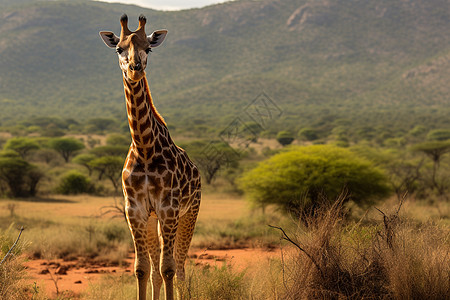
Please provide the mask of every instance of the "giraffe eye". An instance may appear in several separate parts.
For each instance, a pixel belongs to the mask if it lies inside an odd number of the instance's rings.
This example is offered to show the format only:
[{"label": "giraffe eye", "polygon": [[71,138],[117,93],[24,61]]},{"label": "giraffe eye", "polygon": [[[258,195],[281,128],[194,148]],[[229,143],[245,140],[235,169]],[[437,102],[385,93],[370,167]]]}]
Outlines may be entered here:
[{"label": "giraffe eye", "polygon": [[119,55],[120,54],[123,52],[123,49],[121,48],[117,48],[116,51]]},{"label": "giraffe eye", "polygon": [[147,48],[145,51],[148,55],[150,51],[151,52],[152,52],[151,48]]}]

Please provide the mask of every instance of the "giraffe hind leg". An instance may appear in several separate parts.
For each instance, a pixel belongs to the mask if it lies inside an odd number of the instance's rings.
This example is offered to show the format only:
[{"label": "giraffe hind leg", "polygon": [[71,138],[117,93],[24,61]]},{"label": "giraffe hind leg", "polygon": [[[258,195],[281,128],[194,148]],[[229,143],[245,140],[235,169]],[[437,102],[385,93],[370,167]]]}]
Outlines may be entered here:
[{"label": "giraffe hind leg", "polygon": [[180,217],[175,243],[175,251],[176,271],[177,279],[184,281],[185,279],[185,263],[188,252],[191,242],[194,231],[195,225],[197,218],[200,199],[198,198],[194,204],[191,208],[186,214]]}]

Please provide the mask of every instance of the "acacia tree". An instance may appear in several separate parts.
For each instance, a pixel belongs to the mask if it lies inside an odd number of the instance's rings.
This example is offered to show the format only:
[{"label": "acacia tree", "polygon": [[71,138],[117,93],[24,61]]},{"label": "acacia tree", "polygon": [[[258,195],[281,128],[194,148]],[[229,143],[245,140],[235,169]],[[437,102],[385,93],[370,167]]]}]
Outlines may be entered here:
[{"label": "acacia tree", "polygon": [[199,168],[201,173],[207,184],[211,184],[220,170],[224,170],[237,169],[239,165],[240,155],[244,155],[246,153],[239,153],[234,150],[227,144],[223,142],[217,141],[208,142],[204,141],[196,141],[183,146],[197,165]]},{"label": "acacia tree", "polygon": [[122,171],[123,165],[123,158],[116,156],[105,156],[94,159],[90,163],[91,167],[99,172],[99,179],[104,176],[110,180],[114,188],[115,193],[117,193],[120,186],[120,179]]},{"label": "acacia tree", "polygon": [[340,196],[345,189],[348,193],[344,201],[352,200],[359,205],[367,204],[374,200],[388,195],[390,191],[383,173],[366,160],[359,158],[353,153],[347,149],[324,145],[316,145],[304,147],[294,147],[277,154],[266,160],[259,163],[257,167],[244,174],[240,181],[240,186],[255,205],[263,207],[269,204],[275,204],[296,215],[300,212],[314,212],[314,208],[322,201],[332,201]]},{"label": "acacia tree", "polygon": [[44,175],[37,167],[27,162],[19,156],[15,157],[11,155],[0,156],[0,180],[4,182],[9,189],[9,191],[12,197],[19,197],[34,196],[37,191],[37,185]]},{"label": "acacia tree", "polygon": [[55,150],[61,154],[64,159],[66,163],[69,162],[70,158],[75,154],[75,152],[85,148],[85,144],[80,141],[74,138],[54,138],[48,141],[48,143],[49,147]]},{"label": "acacia tree", "polygon": [[75,157],[74,157],[72,161],[75,163],[85,167],[86,168],[87,168],[89,176],[91,176],[92,175],[93,167],[90,163],[98,157],[93,154],[85,153],[81,154],[80,154]]},{"label": "acacia tree", "polygon": [[14,137],[16,138],[12,138],[7,141],[4,147],[5,150],[13,150],[20,154],[20,155],[24,160],[28,154],[33,150],[39,149],[40,148],[37,142],[29,138],[23,137]]},{"label": "acacia tree", "polygon": [[450,152],[450,141],[430,141],[415,145],[413,148],[414,151],[421,152],[428,156],[433,162],[433,168],[431,178],[431,183],[433,187],[437,190],[440,195],[444,195],[446,187],[439,184],[437,178],[437,174],[440,164],[443,155]]}]

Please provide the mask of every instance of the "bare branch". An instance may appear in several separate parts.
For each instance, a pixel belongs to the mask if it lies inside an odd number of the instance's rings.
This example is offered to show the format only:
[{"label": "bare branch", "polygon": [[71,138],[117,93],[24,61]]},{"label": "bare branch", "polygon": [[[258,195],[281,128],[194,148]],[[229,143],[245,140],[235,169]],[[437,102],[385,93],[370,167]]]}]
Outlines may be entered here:
[{"label": "bare branch", "polygon": [[0,266],[3,265],[3,264],[7,258],[11,253],[12,251],[16,246],[19,240],[24,229],[23,225],[20,230],[19,234],[16,240],[5,256],[0,263]]},{"label": "bare branch", "polygon": [[274,226],[272,225],[268,225],[269,227],[280,230],[283,234],[282,240],[283,239],[289,242],[295,246],[309,258],[313,263],[316,267],[319,272],[323,280],[325,278],[324,274],[318,263],[316,261],[308,252],[295,242],[291,239],[281,227]]}]

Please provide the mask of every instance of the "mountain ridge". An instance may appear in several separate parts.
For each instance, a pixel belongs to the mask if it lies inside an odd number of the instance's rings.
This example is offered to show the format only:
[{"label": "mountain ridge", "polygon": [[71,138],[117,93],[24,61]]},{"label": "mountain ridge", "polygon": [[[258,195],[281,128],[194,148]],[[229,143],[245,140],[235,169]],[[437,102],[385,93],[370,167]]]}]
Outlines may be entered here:
[{"label": "mountain ridge", "polygon": [[[120,28],[118,20],[123,11],[130,16],[130,28],[137,25],[137,15],[145,13],[149,21],[148,31],[167,27],[169,34],[164,44],[150,56],[149,82],[158,110],[178,128],[200,117],[218,128],[222,126],[263,90],[277,101],[286,113],[273,126],[298,128],[315,121],[320,111],[328,109],[334,115],[329,119],[352,118],[366,119],[363,115],[387,109],[394,119],[395,108],[404,116],[415,110],[417,114],[433,115],[435,106],[439,107],[438,119],[448,112],[448,59],[450,51],[449,12],[444,9],[450,1],[438,0],[385,1],[369,2],[336,0],[332,1],[262,0],[258,1],[238,1],[178,12],[164,12],[132,6],[86,1],[54,1],[23,4],[19,7],[9,7],[0,14],[0,101],[2,108],[0,125],[4,125],[34,114],[69,117],[81,120],[100,116],[123,118],[124,110],[121,76],[114,52],[104,46],[98,36],[99,30],[111,30],[118,34]],[[405,128],[413,125],[414,120],[406,120]]]}]

